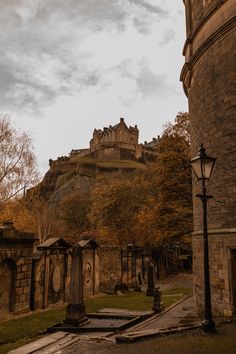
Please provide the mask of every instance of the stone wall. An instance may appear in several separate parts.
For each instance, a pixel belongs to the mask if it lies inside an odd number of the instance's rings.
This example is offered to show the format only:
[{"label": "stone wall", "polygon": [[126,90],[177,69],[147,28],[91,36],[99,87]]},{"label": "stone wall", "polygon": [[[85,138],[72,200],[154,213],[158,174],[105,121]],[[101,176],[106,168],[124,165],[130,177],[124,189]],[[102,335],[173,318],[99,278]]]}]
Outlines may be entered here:
[{"label": "stone wall", "polygon": [[82,255],[83,253],[83,272],[84,292],[84,296],[95,295],[99,290],[99,280],[98,263],[98,259],[96,249],[84,249]]},{"label": "stone wall", "polygon": [[[19,314],[32,310],[46,308],[51,305],[63,303],[68,301],[70,288],[72,256],[71,255],[72,247],[68,242],[61,238],[52,237],[40,245],[36,245],[36,240],[32,234],[22,233],[15,229],[12,223],[5,223],[0,229],[0,320],[15,314]],[[126,247],[114,246],[99,246],[92,238],[84,238],[79,243],[82,253],[83,264],[82,269],[83,274],[84,296],[94,295],[100,292],[114,292],[121,289],[138,288],[143,279],[148,279],[146,275],[150,261],[154,264],[156,276],[160,276],[162,267],[169,262],[156,250],[144,250],[132,244]]]},{"label": "stone wall", "polygon": [[33,244],[35,239],[33,234],[19,232],[14,227],[12,223],[6,222],[0,229],[0,320],[12,314],[17,314],[26,312],[30,310],[31,280],[32,262]]},{"label": "stone wall", "polygon": [[114,291],[118,284],[122,282],[121,256],[121,247],[115,246],[102,246],[98,248],[99,266],[99,287],[100,291]]},{"label": "stone wall", "polygon": [[[213,312],[215,316],[230,315],[236,312],[236,304],[233,300],[236,291],[232,285],[232,277],[233,271],[230,255],[236,248],[236,154],[236,68],[236,0],[228,0],[194,1],[186,0],[187,34],[188,38],[185,44],[184,51],[186,59],[181,75],[185,91],[189,99],[189,107],[191,122],[191,132],[192,156],[197,155],[198,148],[202,142],[208,154],[217,158],[216,164],[210,181],[207,186],[208,194],[213,195],[213,199],[208,202],[209,257]],[[196,306],[200,312],[203,307],[203,272],[202,211],[201,201],[194,197],[194,223],[193,250],[194,291]],[[200,187],[194,176],[193,185],[193,196],[200,192]]]},{"label": "stone wall", "polygon": [[68,284],[69,272],[69,256],[67,250],[72,246],[60,238],[51,238],[44,243],[38,246],[33,256],[32,288],[31,301],[31,309],[44,308],[48,307],[49,305],[58,303],[65,302],[68,295],[66,292],[66,285]]}]

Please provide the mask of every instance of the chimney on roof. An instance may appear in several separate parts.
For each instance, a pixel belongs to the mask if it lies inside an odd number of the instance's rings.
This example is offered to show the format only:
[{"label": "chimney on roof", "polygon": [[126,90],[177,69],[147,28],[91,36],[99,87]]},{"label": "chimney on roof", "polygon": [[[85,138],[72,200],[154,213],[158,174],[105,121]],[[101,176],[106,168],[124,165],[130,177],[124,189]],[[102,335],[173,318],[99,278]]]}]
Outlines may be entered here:
[{"label": "chimney on roof", "polygon": [[120,123],[123,122],[124,122],[124,118],[121,117],[120,119]]},{"label": "chimney on roof", "polygon": [[137,125],[135,125],[136,130],[137,129]]}]

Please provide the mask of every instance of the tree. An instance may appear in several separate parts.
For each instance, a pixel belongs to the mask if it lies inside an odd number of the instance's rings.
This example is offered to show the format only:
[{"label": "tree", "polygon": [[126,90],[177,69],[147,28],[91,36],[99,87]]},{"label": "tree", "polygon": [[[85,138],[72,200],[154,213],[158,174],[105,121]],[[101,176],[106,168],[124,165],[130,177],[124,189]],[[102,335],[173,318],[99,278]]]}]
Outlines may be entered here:
[{"label": "tree", "polygon": [[143,176],[132,174],[133,175],[113,176],[109,178],[105,177],[100,178],[92,193],[92,200],[91,211],[88,217],[92,225],[94,225],[99,232],[102,241],[109,242],[115,242],[121,244],[135,243],[138,244],[140,240],[137,239],[134,230],[135,218],[141,207],[146,192],[145,185],[145,180]]},{"label": "tree", "polygon": [[160,239],[171,242],[180,241],[184,240],[190,242],[193,225],[192,214],[192,189],[190,159],[190,125],[188,113],[183,113],[179,112],[173,124],[169,123],[166,127],[162,135],[161,140],[158,146],[158,162],[156,166],[156,173],[159,192],[159,198],[160,208],[159,212],[160,232]]},{"label": "tree", "polygon": [[69,192],[62,200],[58,202],[58,209],[53,211],[55,217],[61,221],[57,222],[58,226],[62,230],[68,235],[77,235],[83,233],[81,232],[89,231],[90,225],[88,218],[88,214],[90,205],[90,191],[86,190],[82,190],[74,190]]},{"label": "tree", "polygon": [[15,128],[11,124],[9,117],[3,114],[0,114],[0,204],[5,202],[17,195],[36,183],[38,179],[38,175],[36,167],[36,160],[32,143],[32,140],[30,136],[23,132],[17,132]]},{"label": "tree", "polygon": [[139,245],[161,245],[172,244],[178,241],[190,243],[192,228],[192,196],[190,159],[189,126],[189,118],[187,113],[179,113],[176,118],[175,122],[167,125],[157,146],[158,158],[156,163],[149,165],[146,171],[143,175],[137,174],[130,174],[111,178],[108,180],[101,177],[92,193],[92,200],[91,211],[89,215],[90,221],[99,232],[103,240],[111,242],[115,241],[120,244],[135,243]]}]

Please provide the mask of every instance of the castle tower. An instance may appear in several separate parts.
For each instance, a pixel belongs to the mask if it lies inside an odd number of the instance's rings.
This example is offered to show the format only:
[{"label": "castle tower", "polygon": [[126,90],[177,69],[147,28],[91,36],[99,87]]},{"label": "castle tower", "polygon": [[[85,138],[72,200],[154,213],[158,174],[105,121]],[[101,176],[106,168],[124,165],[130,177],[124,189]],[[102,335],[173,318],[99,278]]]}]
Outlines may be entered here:
[{"label": "castle tower", "polygon": [[[187,38],[183,51],[186,61],[181,73],[181,79],[183,83],[185,92],[188,97],[191,122],[192,157],[197,155],[198,148],[202,142],[208,154],[217,158],[216,164],[210,181],[207,186],[208,194],[213,195],[213,199],[208,202],[209,257],[212,300],[212,308],[214,316],[229,316],[236,313],[236,0],[185,0],[186,16]],[[193,179],[194,219],[193,248],[194,258],[193,262],[194,286],[194,295],[196,308],[201,311],[203,307],[203,263],[202,212],[201,202],[194,195],[200,191],[198,182]]]}]

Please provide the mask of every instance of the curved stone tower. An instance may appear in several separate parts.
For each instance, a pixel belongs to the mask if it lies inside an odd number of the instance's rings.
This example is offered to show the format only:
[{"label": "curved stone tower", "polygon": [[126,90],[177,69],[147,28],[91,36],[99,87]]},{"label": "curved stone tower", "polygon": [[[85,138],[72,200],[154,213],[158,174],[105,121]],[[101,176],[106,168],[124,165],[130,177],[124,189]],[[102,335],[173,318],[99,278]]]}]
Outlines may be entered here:
[{"label": "curved stone tower", "polygon": [[[214,195],[208,204],[209,254],[212,308],[214,316],[229,316],[236,313],[236,0],[185,0],[187,36],[183,51],[186,61],[181,73],[181,77],[186,95],[188,96],[191,121],[192,156],[197,155],[198,147],[203,143],[207,153],[217,158],[211,179],[207,186],[208,194]],[[194,215],[193,250],[194,256],[193,268],[194,280],[194,298],[197,309],[202,312],[203,304],[203,272],[202,208],[201,203],[194,195],[200,192],[200,185],[195,179],[193,183]]]}]

